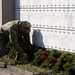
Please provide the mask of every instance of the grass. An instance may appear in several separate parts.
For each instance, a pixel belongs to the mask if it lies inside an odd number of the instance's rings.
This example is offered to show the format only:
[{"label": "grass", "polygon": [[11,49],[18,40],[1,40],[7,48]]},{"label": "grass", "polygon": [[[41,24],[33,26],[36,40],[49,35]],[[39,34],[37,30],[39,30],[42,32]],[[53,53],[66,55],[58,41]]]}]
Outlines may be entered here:
[{"label": "grass", "polygon": [[17,65],[18,68],[29,71],[35,73],[46,72],[50,72],[50,70],[43,68],[31,65],[32,64],[25,64],[23,65]]}]

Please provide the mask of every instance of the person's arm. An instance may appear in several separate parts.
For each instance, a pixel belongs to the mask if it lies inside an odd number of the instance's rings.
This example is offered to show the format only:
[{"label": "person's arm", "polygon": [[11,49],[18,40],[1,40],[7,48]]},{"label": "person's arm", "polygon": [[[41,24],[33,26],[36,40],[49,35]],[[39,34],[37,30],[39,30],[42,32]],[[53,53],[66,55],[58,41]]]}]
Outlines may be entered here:
[{"label": "person's arm", "polygon": [[18,31],[16,31],[13,29],[11,29],[10,32],[10,40],[12,43],[12,44],[18,53],[19,53],[23,55],[25,59],[28,59],[28,56],[27,55],[20,46],[18,40],[18,36],[17,38],[18,34]]},{"label": "person's arm", "polygon": [[24,42],[27,46],[31,46],[30,39],[30,38],[29,34],[25,34],[24,37]]},{"label": "person's arm", "polygon": [[10,31],[10,35],[9,33],[10,39],[10,40],[12,44],[17,51],[18,52],[23,53],[23,49],[21,48],[18,41],[18,36],[17,38],[18,34],[18,31],[15,31],[15,30],[11,28]]}]

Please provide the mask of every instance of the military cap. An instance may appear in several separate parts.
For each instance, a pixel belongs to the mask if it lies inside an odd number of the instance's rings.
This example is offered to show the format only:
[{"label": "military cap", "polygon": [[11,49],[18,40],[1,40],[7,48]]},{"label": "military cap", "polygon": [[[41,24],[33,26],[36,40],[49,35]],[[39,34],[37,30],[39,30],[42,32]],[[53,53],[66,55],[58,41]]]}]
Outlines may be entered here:
[{"label": "military cap", "polygon": [[30,28],[31,26],[31,24],[29,22],[25,21],[21,21],[20,23],[20,27],[26,28]]}]

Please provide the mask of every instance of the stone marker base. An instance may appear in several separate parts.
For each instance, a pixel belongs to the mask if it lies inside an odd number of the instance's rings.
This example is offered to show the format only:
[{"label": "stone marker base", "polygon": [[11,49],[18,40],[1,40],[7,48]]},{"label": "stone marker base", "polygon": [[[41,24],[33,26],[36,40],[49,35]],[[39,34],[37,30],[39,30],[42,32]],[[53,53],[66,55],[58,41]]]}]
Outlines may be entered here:
[{"label": "stone marker base", "polygon": [[22,75],[33,75],[35,74],[26,70],[21,69],[11,65],[7,65],[7,69],[8,69],[13,72],[17,73],[17,72]]},{"label": "stone marker base", "polygon": [[0,67],[2,68],[6,68],[12,72],[17,73],[20,75],[36,75],[32,72],[30,72],[26,70],[21,69],[15,66],[5,64],[2,62],[0,62]]}]

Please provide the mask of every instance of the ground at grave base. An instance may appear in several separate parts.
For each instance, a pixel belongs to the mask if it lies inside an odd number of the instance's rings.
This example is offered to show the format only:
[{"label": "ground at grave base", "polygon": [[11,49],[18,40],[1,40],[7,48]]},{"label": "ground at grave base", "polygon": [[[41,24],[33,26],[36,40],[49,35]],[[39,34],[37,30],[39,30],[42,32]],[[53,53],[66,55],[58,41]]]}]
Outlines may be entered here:
[{"label": "ground at grave base", "polygon": [[19,74],[11,71],[5,68],[0,68],[0,75],[19,75]]}]

